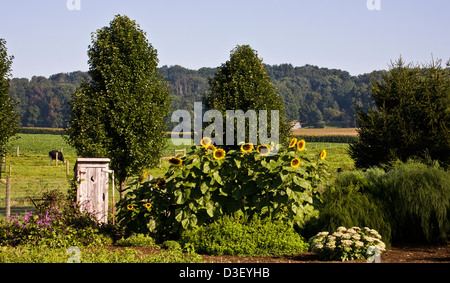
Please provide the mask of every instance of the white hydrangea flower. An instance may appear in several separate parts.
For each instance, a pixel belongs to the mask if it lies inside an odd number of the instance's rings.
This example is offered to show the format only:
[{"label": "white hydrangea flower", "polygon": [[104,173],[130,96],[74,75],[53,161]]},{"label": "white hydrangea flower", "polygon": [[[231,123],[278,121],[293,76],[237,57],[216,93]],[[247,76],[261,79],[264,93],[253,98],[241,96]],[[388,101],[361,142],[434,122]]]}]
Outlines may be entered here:
[{"label": "white hydrangea flower", "polygon": [[342,233],[346,231],[347,229],[345,227],[341,226],[337,228],[337,231]]}]

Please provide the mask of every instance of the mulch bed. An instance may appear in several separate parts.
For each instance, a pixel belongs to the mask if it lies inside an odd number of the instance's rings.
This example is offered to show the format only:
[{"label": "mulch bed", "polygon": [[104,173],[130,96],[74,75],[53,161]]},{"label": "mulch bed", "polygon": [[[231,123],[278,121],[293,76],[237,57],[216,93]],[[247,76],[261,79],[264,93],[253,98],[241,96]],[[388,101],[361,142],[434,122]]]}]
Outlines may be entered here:
[{"label": "mulch bed", "polygon": [[[396,246],[387,251],[382,253],[380,259],[381,263],[450,263],[450,244],[445,245],[447,246],[413,245]],[[308,252],[292,256],[279,256],[257,257],[245,257],[224,255],[218,256],[202,255],[204,261],[214,263],[342,263],[339,261],[320,261],[314,253]],[[145,254],[158,253],[160,249],[150,248],[135,248]],[[353,261],[346,261],[345,263],[365,263],[365,260],[355,260]],[[118,249],[117,246],[111,249]]]},{"label": "mulch bed", "polygon": [[[381,263],[450,263],[450,245],[445,246],[408,246],[394,247],[387,251],[381,254]],[[203,256],[204,260],[219,263],[298,263],[342,263],[339,261],[320,261],[314,253],[309,252],[290,257],[286,256],[256,257],[221,256]],[[346,261],[345,263],[365,263],[365,260],[355,260],[353,261]]]}]

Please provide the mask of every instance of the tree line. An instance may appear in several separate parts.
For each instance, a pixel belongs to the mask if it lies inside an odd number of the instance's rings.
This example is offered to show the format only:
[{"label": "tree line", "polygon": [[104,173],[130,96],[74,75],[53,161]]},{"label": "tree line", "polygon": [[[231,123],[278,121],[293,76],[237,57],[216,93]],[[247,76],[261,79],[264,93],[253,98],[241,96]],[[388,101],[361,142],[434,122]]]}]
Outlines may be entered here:
[{"label": "tree line", "polygon": [[[291,64],[271,65],[263,64],[284,103],[286,119],[288,121],[300,121],[303,127],[322,127],[326,125],[342,127],[355,127],[355,105],[365,111],[374,105],[370,92],[370,83],[372,79],[380,80],[384,71],[378,71],[353,77],[346,71],[335,69],[321,68],[317,66],[307,65],[300,67],[295,67]],[[12,98],[17,102],[16,111],[22,118],[21,127],[43,127],[60,128],[65,127],[68,119],[69,108],[68,103],[73,92],[80,86],[83,79],[89,77],[87,72],[75,71],[77,72],[54,74],[48,78],[40,76],[33,76],[30,80],[26,78],[11,78],[9,93]],[[198,70],[192,70],[177,65],[173,66],[163,66],[158,69],[170,86],[172,99],[171,110],[183,109],[193,113],[193,102],[202,100],[209,91],[208,80],[216,74],[217,68],[202,68]],[[173,127],[168,118],[169,124],[169,130]]]}]

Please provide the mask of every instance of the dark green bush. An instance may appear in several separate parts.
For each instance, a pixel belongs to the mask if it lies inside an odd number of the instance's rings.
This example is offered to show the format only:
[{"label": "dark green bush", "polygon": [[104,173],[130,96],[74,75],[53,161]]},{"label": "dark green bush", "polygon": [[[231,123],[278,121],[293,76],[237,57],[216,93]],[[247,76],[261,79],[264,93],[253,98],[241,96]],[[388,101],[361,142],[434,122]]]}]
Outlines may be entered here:
[{"label": "dark green bush", "polygon": [[436,242],[445,241],[447,234],[450,233],[450,172],[441,169],[438,165],[430,166],[416,162],[411,161],[391,169],[383,178],[382,185],[378,191],[371,191],[372,194],[384,202],[386,210],[390,215],[389,217],[391,221],[393,237],[397,241],[428,242]]},{"label": "dark green bush", "polygon": [[[324,193],[323,198],[324,203],[320,209],[319,219],[315,222],[311,222],[309,230],[322,231],[335,231],[339,226],[351,227],[355,226],[360,227],[372,227],[380,233],[383,237],[383,241],[390,247],[391,227],[388,218],[379,200],[375,199],[370,195],[362,192],[359,185],[350,184],[349,186],[338,186],[330,188]],[[357,178],[360,177],[355,174]]]},{"label": "dark green bush", "polygon": [[390,240],[394,242],[429,242],[433,243],[445,241],[446,237],[450,232],[450,172],[444,170],[437,165],[427,165],[414,161],[396,164],[387,172],[378,168],[373,168],[366,171],[355,171],[339,175],[332,188],[328,189],[323,196],[323,204],[320,209],[319,220],[315,223],[310,224],[310,230],[322,231],[323,230],[332,231],[339,226],[368,226],[378,230],[387,244]]},{"label": "dark green bush", "polygon": [[134,234],[127,238],[123,238],[119,240],[115,243],[116,246],[129,247],[150,247],[155,246],[155,242],[153,238],[150,237],[143,234]]},{"label": "dark green bush", "polygon": [[289,225],[280,221],[273,221],[267,218],[263,220],[255,217],[250,221],[240,218],[226,216],[213,223],[184,231],[181,238],[181,243],[188,243],[194,246],[196,252],[214,255],[221,255],[225,254],[230,255],[260,256],[279,255],[294,255],[308,250],[308,243]]},{"label": "dark green bush", "polygon": [[367,112],[360,109],[356,109],[356,118],[359,137],[358,141],[350,144],[349,153],[354,161],[357,168],[369,168],[373,166],[381,166],[394,160],[399,159],[404,162],[413,157],[425,160],[429,158],[437,160],[445,167],[450,166],[450,79],[450,68],[441,66],[442,61],[438,60],[424,65],[406,64],[401,58],[396,62],[392,64],[389,71],[384,73],[382,79],[372,82],[370,91],[376,106]]}]

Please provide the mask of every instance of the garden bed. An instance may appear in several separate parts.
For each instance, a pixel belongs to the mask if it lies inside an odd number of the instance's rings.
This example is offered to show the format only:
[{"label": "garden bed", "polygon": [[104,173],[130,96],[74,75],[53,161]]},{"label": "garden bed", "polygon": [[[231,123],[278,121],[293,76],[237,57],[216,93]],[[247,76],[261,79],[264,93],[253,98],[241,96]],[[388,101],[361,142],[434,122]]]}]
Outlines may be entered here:
[{"label": "garden bed", "polygon": [[[381,263],[450,263],[450,246],[428,246],[430,245],[416,246],[405,246],[395,247],[381,254]],[[282,256],[260,257],[249,257],[227,256],[209,256],[203,255],[203,259],[208,262],[209,261],[217,263],[296,263],[342,263],[339,261],[320,261],[315,254],[311,252],[307,252],[293,256]],[[347,261],[344,263],[365,263],[367,260],[355,260],[353,261]]]},{"label": "garden bed", "polygon": [[[394,247],[391,249],[381,254],[381,263],[450,263],[450,247],[449,243],[445,246],[419,245],[407,245]],[[219,256],[201,255],[204,262],[219,263],[343,263],[340,261],[320,261],[314,253],[310,252],[306,252],[293,256],[278,256],[256,257],[245,257],[225,255]],[[133,247],[145,255],[151,255],[160,253],[160,249],[153,247]],[[365,263],[367,260],[355,260],[343,262],[346,263]],[[107,250],[125,249],[121,247],[111,247]]]}]

